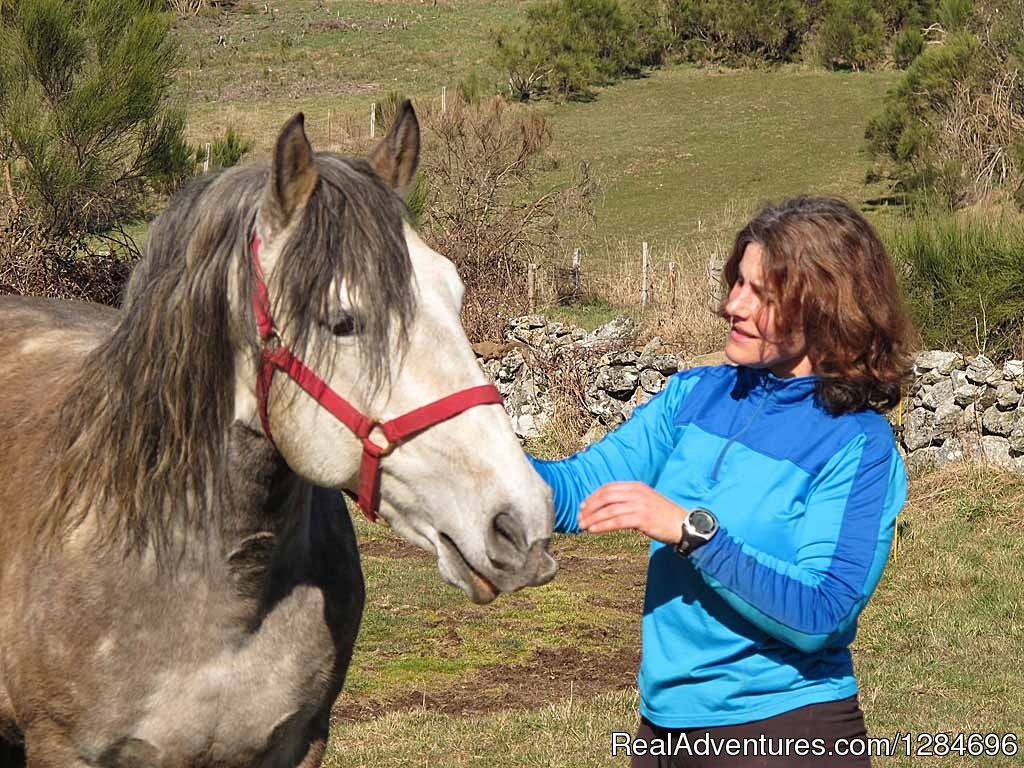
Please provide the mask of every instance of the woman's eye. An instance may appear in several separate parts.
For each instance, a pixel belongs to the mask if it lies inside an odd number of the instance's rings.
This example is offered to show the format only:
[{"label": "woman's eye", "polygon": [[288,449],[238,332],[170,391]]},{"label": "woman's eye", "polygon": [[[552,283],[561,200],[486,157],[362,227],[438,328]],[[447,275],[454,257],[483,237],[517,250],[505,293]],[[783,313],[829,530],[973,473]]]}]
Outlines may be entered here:
[{"label": "woman's eye", "polygon": [[325,323],[329,328],[332,334],[339,337],[349,336],[356,332],[356,323],[354,318],[350,315],[342,313],[338,317],[330,319]]}]

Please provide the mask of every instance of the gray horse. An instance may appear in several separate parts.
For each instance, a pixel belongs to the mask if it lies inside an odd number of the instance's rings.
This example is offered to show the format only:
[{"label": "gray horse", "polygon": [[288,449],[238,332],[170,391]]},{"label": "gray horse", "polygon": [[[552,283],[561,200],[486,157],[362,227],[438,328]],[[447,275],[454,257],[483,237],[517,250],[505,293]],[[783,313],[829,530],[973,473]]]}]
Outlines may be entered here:
[{"label": "gray horse", "polygon": [[[363,585],[353,529],[335,490],[358,488],[366,444],[288,376],[279,373],[261,394],[257,385],[265,356],[253,297],[262,290],[275,325],[269,344],[283,344],[366,418],[380,444],[378,424],[455,392],[487,384],[458,322],[462,287],[451,263],[428,248],[404,222],[401,196],[413,180],[419,156],[419,126],[408,103],[367,161],[313,153],[298,114],[277,138],[272,164],[232,169],[189,185],[154,223],[121,312],[86,304],[15,297],[0,298],[0,690],[0,765],[37,767],[320,766],[327,738],[330,711],[345,678],[363,607]],[[549,492],[527,463],[501,406],[489,401],[446,419],[398,446],[388,445],[380,464],[379,515],[401,536],[436,553],[441,575],[478,601],[551,579],[557,566],[546,550],[553,520]]]}]

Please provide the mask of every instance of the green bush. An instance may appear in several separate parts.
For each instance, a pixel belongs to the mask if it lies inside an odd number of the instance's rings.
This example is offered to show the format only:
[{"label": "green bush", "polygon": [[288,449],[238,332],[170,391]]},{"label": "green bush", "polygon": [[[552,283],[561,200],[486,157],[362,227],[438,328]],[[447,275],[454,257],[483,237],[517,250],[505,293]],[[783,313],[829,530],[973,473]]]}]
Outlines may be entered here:
[{"label": "green bush", "polygon": [[188,148],[183,139],[184,115],[168,107],[168,97],[179,54],[169,35],[173,16],[154,9],[161,4],[151,0],[5,0],[0,6],[0,130],[19,194],[26,207],[37,214],[45,230],[55,236],[100,231],[141,213],[150,187],[173,187],[191,171]]},{"label": "green bush", "polygon": [[210,148],[210,171],[232,167],[238,164],[253,147],[253,142],[243,137],[233,126],[229,126],[223,137],[212,142]]},{"label": "green bush", "polygon": [[982,351],[997,356],[1024,355],[1024,224],[1020,221],[988,221],[960,218],[950,214],[934,214],[889,226],[882,234],[900,271],[908,307],[927,347],[959,350],[967,352]]},{"label": "green bush", "polygon": [[884,42],[884,29],[882,15],[876,11],[869,0],[834,0],[821,26],[819,54],[822,64],[831,68],[865,69],[879,59]]},{"label": "green bush", "polygon": [[509,74],[509,87],[512,95],[523,100],[539,95],[550,95],[559,98],[587,97],[595,86],[610,84],[623,77],[639,73],[645,57],[637,36],[637,21],[629,16],[615,0],[557,0],[549,3],[538,3],[527,8],[525,23],[515,29],[498,31],[495,36],[495,64]]},{"label": "green bush", "polygon": [[924,51],[925,43],[922,33],[917,28],[909,28],[901,31],[893,38],[892,55],[895,64],[902,69],[906,69],[914,59]]},{"label": "green bush", "polygon": [[794,59],[809,28],[812,6],[807,0],[671,0],[666,21],[679,43],[681,49],[689,58],[717,60],[733,63],[747,63],[753,61],[782,62]]},{"label": "green bush", "polygon": [[951,32],[966,29],[971,21],[973,9],[972,0],[940,0],[937,10],[937,20],[944,30]]}]

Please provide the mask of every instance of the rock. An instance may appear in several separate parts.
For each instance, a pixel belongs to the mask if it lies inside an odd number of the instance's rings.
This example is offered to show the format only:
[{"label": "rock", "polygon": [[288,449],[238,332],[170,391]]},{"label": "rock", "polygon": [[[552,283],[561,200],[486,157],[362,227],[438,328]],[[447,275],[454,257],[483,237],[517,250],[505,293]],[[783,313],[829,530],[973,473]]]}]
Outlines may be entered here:
[{"label": "rock", "polygon": [[601,390],[620,400],[627,400],[634,392],[639,382],[639,370],[634,366],[610,365],[599,370],[595,383],[596,389]]},{"label": "rock", "polygon": [[652,369],[643,369],[640,374],[640,386],[644,392],[655,394],[661,391],[665,384],[666,378],[663,374],[656,370]]},{"label": "rock", "polygon": [[1024,377],[1024,361],[1020,360],[1008,360],[1003,367],[1003,378],[1007,380],[1012,380],[1017,378]]},{"label": "rock", "polygon": [[1015,425],[1008,438],[1011,450],[1017,453],[1024,453],[1024,419],[1020,419]]},{"label": "rock", "polygon": [[659,336],[655,336],[645,344],[639,355],[641,358],[655,356],[664,343],[663,339]]},{"label": "rock", "polygon": [[1003,381],[998,384],[995,391],[996,401],[995,406],[1001,410],[1009,410],[1017,408],[1021,400],[1021,395],[1017,391],[1012,382],[1008,381]]},{"label": "rock", "polygon": [[977,399],[980,388],[975,385],[966,382],[966,379],[963,384],[955,387],[953,391],[953,395],[955,404],[962,407],[966,406],[972,403]]},{"label": "rock", "polygon": [[990,435],[986,435],[981,438],[979,445],[979,450],[982,458],[993,465],[1007,469],[1019,471],[1024,470],[1024,457],[1014,456],[1011,452],[1010,442],[1006,438]]},{"label": "rock", "polygon": [[614,399],[603,390],[593,389],[588,391],[586,397],[588,410],[606,427],[613,428],[617,426],[623,421],[622,414],[622,402]]},{"label": "rock", "polygon": [[674,355],[668,354],[662,354],[660,355],[642,355],[638,361],[639,367],[643,370],[649,369],[656,371],[664,376],[669,376],[679,371],[679,361]]},{"label": "rock", "polygon": [[935,350],[920,353],[915,360],[915,368],[917,372],[936,370],[942,375],[947,375],[956,368],[961,367],[964,361],[959,353]]},{"label": "rock", "polygon": [[592,340],[599,341],[618,340],[627,340],[632,338],[635,329],[634,324],[629,318],[620,316],[605,324],[595,329],[588,337]]},{"label": "rock", "polygon": [[543,315],[537,314],[523,316],[510,321],[510,325],[514,327],[523,327],[530,329],[543,328],[547,324],[547,320]]},{"label": "rock", "polygon": [[1012,432],[1018,421],[1018,419],[1013,411],[1001,411],[994,405],[984,411],[982,418],[982,424],[985,432],[1004,437],[1008,437]]},{"label": "rock", "polygon": [[950,463],[962,461],[965,455],[964,445],[958,438],[948,438],[942,445],[938,447],[938,465],[943,466]]},{"label": "rock", "polygon": [[533,438],[539,436],[539,430],[536,416],[532,414],[522,413],[512,418],[512,426],[517,436],[523,439]]},{"label": "rock", "polygon": [[914,451],[905,458],[907,470],[910,475],[919,475],[937,468],[940,464],[940,448],[934,447],[927,447]]},{"label": "rock", "polygon": [[612,353],[608,356],[610,365],[633,365],[637,363],[639,359],[639,355],[635,351],[626,349]]},{"label": "rock", "polygon": [[993,406],[997,400],[996,390],[992,387],[983,386],[978,388],[981,390],[976,400],[976,404],[980,410],[984,411]]},{"label": "rock", "polygon": [[962,409],[950,400],[941,403],[935,411],[935,423],[938,433],[943,436],[949,436],[955,433],[962,423]]},{"label": "rock", "polygon": [[990,359],[983,355],[979,355],[967,366],[966,373],[967,378],[971,383],[980,384],[990,384],[994,385],[1002,379],[1002,371],[996,367]]},{"label": "rock", "polygon": [[935,414],[925,408],[916,408],[910,412],[905,420],[903,438],[906,449],[912,452],[927,447],[939,437]]},{"label": "rock", "polygon": [[953,385],[951,379],[942,377],[940,381],[927,389],[922,396],[922,405],[927,408],[934,411],[938,409],[941,404],[953,402]]},{"label": "rock", "polygon": [[946,380],[944,376],[936,370],[929,370],[922,373],[920,377],[920,384],[923,386],[930,386],[936,384],[941,381]]}]

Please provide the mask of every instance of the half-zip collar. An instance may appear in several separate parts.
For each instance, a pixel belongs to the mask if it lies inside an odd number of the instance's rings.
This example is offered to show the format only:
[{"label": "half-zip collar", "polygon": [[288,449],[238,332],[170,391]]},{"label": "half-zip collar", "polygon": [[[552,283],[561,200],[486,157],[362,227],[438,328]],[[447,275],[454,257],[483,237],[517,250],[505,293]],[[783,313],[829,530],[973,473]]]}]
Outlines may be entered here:
[{"label": "half-zip collar", "polygon": [[818,378],[814,375],[783,378],[778,377],[768,370],[739,366],[737,370],[737,384],[733,395],[739,398],[759,399],[759,401],[751,417],[736,431],[731,435],[717,457],[711,475],[712,482],[717,482],[720,470],[726,454],[732,445],[758,421],[766,411],[773,407],[782,407],[803,401],[814,396]]},{"label": "half-zip collar", "polygon": [[735,395],[740,398],[767,395],[773,406],[784,406],[804,401],[814,395],[818,382],[818,377],[814,375],[780,378],[767,369],[754,368],[739,366],[737,370],[737,381]]}]

